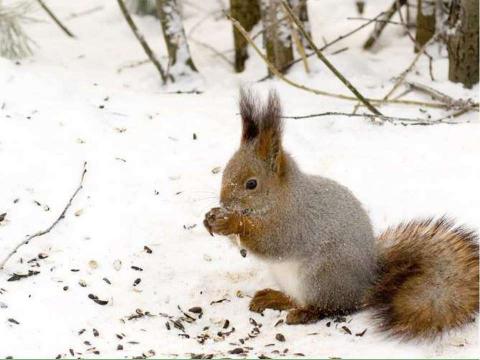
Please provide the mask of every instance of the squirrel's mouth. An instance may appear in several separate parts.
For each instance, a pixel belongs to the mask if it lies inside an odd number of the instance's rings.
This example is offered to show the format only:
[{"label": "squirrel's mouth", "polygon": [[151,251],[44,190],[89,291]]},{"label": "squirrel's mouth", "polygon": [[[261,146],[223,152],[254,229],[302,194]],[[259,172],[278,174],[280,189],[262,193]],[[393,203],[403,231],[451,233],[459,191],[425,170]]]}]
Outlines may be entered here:
[{"label": "squirrel's mouth", "polygon": [[259,215],[267,213],[269,211],[270,207],[267,206],[259,209],[251,208],[245,208],[238,206],[223,206],[223,208],[229,212],[235,212],[240,213],[240,214],[245,216],[252,215]]}]

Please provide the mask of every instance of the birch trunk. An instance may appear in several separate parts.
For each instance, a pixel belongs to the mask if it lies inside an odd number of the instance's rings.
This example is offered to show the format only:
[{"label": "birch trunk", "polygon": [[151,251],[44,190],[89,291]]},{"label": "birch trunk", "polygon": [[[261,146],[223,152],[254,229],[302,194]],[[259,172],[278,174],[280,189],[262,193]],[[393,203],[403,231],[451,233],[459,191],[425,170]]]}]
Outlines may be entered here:
[{"label": "birch trunk", "polygon": [[472,88],[474,84],[479,83],[479,0],[453,0],[448,21],[450,28],[448,33],[447,46],[449,58],[449,80],[455,82],[459,82],[468,88]]},{"label": "birch trunk", "polygon": [[187,75],[198,72],[191,56],[181,17],[179,8],[176,0],[156,0],[158,16],[160,20],[164,37],[167,47],[169,59],[169,66],[168,75],[174,82],[177,77]]},{"label": "birch trunk", "polygon": [[[284,72],[288,69],[288,65],[293,61],[293,53],[290,29],[286,15],[282,10],[281,0],[261,0],[261,9],[263,26],[264,32],[263,31],[264,47],[265,45],[268,60],[280,71]],[[271,74],[270,68],[269,73]]]},{"label": "birch trunk", "polygon": [[[261,18],[258,0],[230,0],[230,10],[232,18],[236,19],[245,29],[246,31],[250,31],[258,22]],[[235,53],[235,72],[242,72],[245,67],[245,62],[248,58],[248,54],[247,49],[248,43],[240,32],[232,25],[233,30]]]}]

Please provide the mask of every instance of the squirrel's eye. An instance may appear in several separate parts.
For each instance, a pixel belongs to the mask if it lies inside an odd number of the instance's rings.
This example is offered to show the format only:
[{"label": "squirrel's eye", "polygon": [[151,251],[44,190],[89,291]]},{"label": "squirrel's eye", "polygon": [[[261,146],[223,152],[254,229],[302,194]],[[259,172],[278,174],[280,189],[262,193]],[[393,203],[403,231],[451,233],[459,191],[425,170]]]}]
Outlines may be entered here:
[{"label": "squirrel's eye", "polygon": [[245,185],[246,189],[251,190],[255,189],[257,186],[257,180],[255,179],[249,179],[246,183]]}]

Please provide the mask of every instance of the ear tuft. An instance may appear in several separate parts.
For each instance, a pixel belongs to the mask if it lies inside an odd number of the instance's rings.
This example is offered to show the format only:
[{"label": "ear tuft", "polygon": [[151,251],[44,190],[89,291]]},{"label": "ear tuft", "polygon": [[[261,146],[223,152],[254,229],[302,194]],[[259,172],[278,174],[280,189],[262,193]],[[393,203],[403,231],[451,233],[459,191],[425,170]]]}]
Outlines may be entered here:
[{"label": "ear tuft", "polygon": [[262,112],[262,119],[260,127],[260,131],[269,131],[272,135],[276,136],[281,141],[282,126],[283,127],[281,116],[282,116],[282,112],[280,100],[278,95],[276,91],[272,89],[269,92],[267,103],[265,105]]},{"label": "ear tuft", "polygon": [[240,88],[240,99],[239,103],[240,111],[242,122],[242,143],[246,143],[254,140],[258,136],[259,132],[259,124],[261,116],[261,108],[256,98],[251,90],[245,90],[244,88]]}]

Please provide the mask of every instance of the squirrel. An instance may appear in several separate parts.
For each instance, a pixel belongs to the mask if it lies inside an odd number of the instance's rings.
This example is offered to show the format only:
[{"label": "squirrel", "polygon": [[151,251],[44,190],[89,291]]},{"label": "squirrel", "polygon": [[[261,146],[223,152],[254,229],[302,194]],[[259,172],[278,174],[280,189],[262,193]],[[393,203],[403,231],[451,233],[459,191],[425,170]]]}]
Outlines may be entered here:
[{"label": "squirrel", "polygon": [[241,245],[267,264],[281,290],[266,289],[256,292],[249,305],[251,311],[262,312],[266,309],[287,310],[286,324],[305,324],[336,315],[343,315],[367,308],[371,309],[380,329],[404,339],[419,338],[432,338],[474,320],[479,308],[479,247],[477,234],[444,217],[436,219],[414,220],[388,229],[376,238],[368,214],[349,189],[330,179],[303,173],[294,160],[282,147],[282,117],[280,101],[275,91],[270,91],[267,102],[262,104],[252,92],[241,89],[239,102],[242,125],[241,144],[224,169],[220,197],[221,207],[212,208],[205,216],[204,225],[211,234],[237,236]]}]

